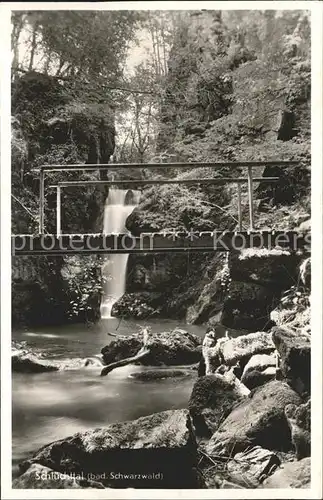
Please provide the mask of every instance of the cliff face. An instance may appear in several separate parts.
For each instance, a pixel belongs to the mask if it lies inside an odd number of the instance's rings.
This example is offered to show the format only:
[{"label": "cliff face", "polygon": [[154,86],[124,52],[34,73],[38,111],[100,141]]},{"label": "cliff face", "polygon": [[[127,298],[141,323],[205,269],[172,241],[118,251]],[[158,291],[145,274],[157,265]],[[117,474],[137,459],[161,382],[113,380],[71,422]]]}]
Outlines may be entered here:
[{"label": "cliff face", "polygon": [[[271,158],[282,158],[306,155],[310,132],[310,32],[308,14],[299,12],[289,15],[269,11],[264,14],[244,12],[199,12],[191,14],[178,34],[171,52],[162,114],[159,146],[195,160],[211,159],[258,159],[266,155]],[[270,147],[265,151],[264,141]],[[288,145],[283,143],[293,141]]]},{"label": "cliff face", "polygon": [[[113,111],[110,106],[82,96],[65,82],[60,83],[55,78],[33,72],[25,75],[13,83],[12,94],[12,232],[18,234],[37,232],[39,185],[37,175],[32,169],[42,164],[91,163],[107,163],[113,153],[115,133]],[[83,321],[98,319],[101,294],[100,260],[96,258],[51,258],[29,257],[25,259],[13,258],[12,314],[14,324],[47,324],[68,321]],[[101,231],[106,193],[104,189],[98,190],[92,187],[64,190],[62,198],[62,230],[69,233]],[[45,230],[50,233],[55,231],[56,192],[46,189],[45,212]],[[47,185],[63,179],[81,178],[79,173],[55,173],[47,177]],[[94,178],[95,174],[87,174],[85,178]]]},{"label": "cliff face", "polygon": [[[255,186],[255,225],[260,228],[293,229],[310,217],[310,31],[308,14],[304,12],[286,13],[264,12],[207,12],[199,11],[188,14],[177,34],[170,56],[164,99],[161,110],[158,150],[173,161],[210,161],[298,160],[301,164],[296,168],[267,167],[255,169],[255,176],[276,176],[280,179],[276,185],[267,184]],[[168,229],[195,230],[232,229],[237,228],[237,194],[234,185],[201,187],[165,186],[144,190],[140,204],[127,221],[127,227],[135,233]],[[183,259],[180,277],[168,285],[165,310],[173,310],[193,321],[194,304],[199,308],[198,300],[210,300],[205,286],[222,270],[223,262],[205,253],[195,263],[196,269],[185,265],[186,256],[168,258],[163,270],[159,269],[160,280],[170,275],[178,276],[178,260]],[[173,175],[179,178],[197,178],[218,176],[245,176],[246,172],[223,168],[219,170],[208,168],[188,172],[174,171]],[[150,260],[140,261],[134,272],[141,276],[141,287],[156,290],[149,280],[155,273]],[[243,225],[247,228],[249,223],[246,185],[242,185]],[[203,322],[210,318],[211,313],[203,313]]]}]

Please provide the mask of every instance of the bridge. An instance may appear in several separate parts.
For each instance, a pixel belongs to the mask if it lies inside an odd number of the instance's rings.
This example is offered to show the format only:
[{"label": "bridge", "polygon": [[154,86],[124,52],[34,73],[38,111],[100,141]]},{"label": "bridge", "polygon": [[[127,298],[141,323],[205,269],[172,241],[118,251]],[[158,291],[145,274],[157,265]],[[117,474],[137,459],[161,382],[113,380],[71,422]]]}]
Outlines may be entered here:
[{"label": "bridge", "polygon": [[[296,166],[300,163],[296,161],[256,161],[252,162],[208,162],[168,163],[84,164],[56,165],[43,165],[37,170],[39,174],[39,234],[12,235],[12,252],[13,256],[32,255],[60,255],[83,254],[147,253],[151,252],[226,251],[243,248],[283,248],[306,251],[310,251],[310,234],[294,230],[288,231],[255,229],[254,218],[254,183],[273,183],[279,182],[279,177],[253,177],[253,169],[257,167],[274,166]],[[223,185],[232,184],[236,185],[237,199],[237,220],[238,226],[235,231],[219,231],[215,227],[214,231],[164,231],[152,233],[143,233],[136,238],[129,233],[121,234],[62,234],[61,223],[61,194],[63,189],[72,187],[93,186],[121,186],[125,188],[164,184],[201,185]],[[217,169],[224,167],[247,170],[245,177],[220,177],[184,179],[170,178],[115,180],[67,180],[45,186],[45,177],[52,172],[90,171],[109,172],[119,169],[195,169],[201,167],[210,167]],[[44,220],[45,188],[56,190],[56,234],[46,234]],[[241,187],[244,183],[248,186],[249,228],[243,228],[242,219],[242,206]]]}]

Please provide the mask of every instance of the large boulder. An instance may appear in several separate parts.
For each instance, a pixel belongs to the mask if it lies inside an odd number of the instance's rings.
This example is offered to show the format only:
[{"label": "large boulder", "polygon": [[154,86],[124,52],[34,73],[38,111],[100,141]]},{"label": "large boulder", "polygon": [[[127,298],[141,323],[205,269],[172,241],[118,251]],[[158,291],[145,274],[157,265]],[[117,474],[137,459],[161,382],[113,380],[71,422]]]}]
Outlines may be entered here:
[{"label": "large boulder", "polygon": [[214,374],[201,377],[196,381],[193,388],[188,407],[192,420],[197,435],[201,436],[210,437],[216,430],[225,417],[229,414],[235,404],[240,401],[245,397],[234,382],[234,380],[229,380],[218,374]]},{"label": "large boulder", "polygon": [[284,412],[291,431],[292,441],[295,448],[296,458],[299,460],[311,455],[311,403],[309,399],[305,404],[303,404],[298,407],[296,405],[290,404],[286,406]]},{"label": "large boulder", "polygon": [[223,337],[227,335],[229,338],[233,338],[241,336],[250,333],[248,330],[230,328],[219,323],[219,315],[215,315],[215,316],[210,317],[206,325],[207,330],[211,330],[215,333],[217,338],[219,338]]},{"label": "large boulder", "polygon": [[181,284],[183,279],[187,273],[187,264],[182,254],[159,254],[158,257],[154,254],[149,253],[147,254],[130,254],[128,261],[128,269],[132,271],[127,273],[126,285],[126,289],[129,293],[146,291],[153,292],[162,292],[164,296],[166,294],[169,300],[169,295],[176,286]]},{"label": "large boulder", "polygon": [[292,255],[290,251],[282,249],[257,249],[252,248],[245,249],[240,252],[230,252],[229,257],[230,277],[236,281],[253,282],[265,286],[274,287],[277,292],[292,286],[297,281],[298,269],[297,267],[301,258],[295,254]]},{"label": "large boulder", "polygon": [[292,444],[291,439],[291,432],[285,417],[284,409],[287,404],[301,404],[301,400],[298,394],[285,383],[278,381],[272,381],[256,389],[247,400],[235,407],[213,435],[207,446],[207,451],[212,457],[212,454],[220,454],[233,456],[237,453],[246,450],[248,447],[257,445],[270,450],[280,450],[285,451],[291,449]]},{"label": "large boulder", "polygon": [[285,378],[291,387],[301,394],[310,394],[311,374],[311,348],[310,337],[306,335],[298,335],[289,330],[281,328],[274,328],[272,334],[272,338],[280,357],[280,369],[284,378]]},{"label": "large boulder", "polygon": [[276,301],[278,302],[277,294],[272,287],[261,285],[257,283],[252,283],[240,281],[231,281],[229,285],[226,297],[224,301],[222,314],[220,320],[223,325],[236,329],[245,329],[249,331],[254,331],[264,329],[269,325],[269,314]]},{"label": "large boulder", "polygon": [[[301,337],[311,335],[311,300],[309,290],[302,286],[296,284],[284,292],[277,306],[270,312],[270,318],[274,326],[293,332]],[[301,274],[299,278],[301,280]]]},{"label": "large boulder", "polygon": [[271,366],[263,370],[254,369],[249,371],[243,379],[243,383],[251,390],[264,384],[272,380],[276,380],[276,373],[277,371],[275,367]]},{"label": "large boulder", "polygon": [[289,462],[285,463],[263,482],[263,488],[287,489],[304,488],[309,489],[311,486],[311,461],[310,456],[299,461]]},{"label": "large boulder", "polygon": [[221,314],[224,304],[228,285],[229,271],[225,261],[223,261],[222,267],[216,274],[212,281],[206,284],[196,302],[187,309],[186,320],[189,324],[200,324],[207,321],[211,317]]},{"label": "large boulder", "polygon": [[221,351],[224,363],[228,365],[233,365],[240,361],[243,365],[246,360],[249,360],[252,355],[260,353],[270,353],[275,349],[270,335],[266,332],[256,332],[250,334],[238,337],[234,339],[230,339],[223,343]]},{"label": "large boulder", "polygon": [[110,343],[101,349],[102,356],[104,364],[109,364],[113,362],[119,361],[123,359],[135,356],[138,352],[143,346],[143,336],[140,332],[139,334],[130,335],[126,337],[125,336],[121,336],[114,340]]},{"label": "large boulder", "polygon": [[111,312],[112,316],[125,318],[129,317],[141,319],[158,315],[160,314],[165,302],[163,293],[158,292],[154,292],[142,291],[144,292],[125,293],[118,301],[114,303]]},{"label": "large boulder", "polygon": [[12,481],[12,488],[15,489],[79,489],[88,488],[103,489],[104,487],[101,482],[87,479],[81,475],[70,475],[58,472],[51,469],[38,463],[33,463],[22,475]]},{"label": "large boulder", "polygon": [[275,348],[273,343],[271,334],[262,331],[260,332],[256,332],[230,339],[225,337],[215,340],[214,346],[208,347],[203,344],[203,354],[206,364],[207,365],[212,366],[214,371],[219,365],[224,364],[228,366],[232,366],[239,364],[242,369],[254,354],[269,354],[273,352]]},{"label": "large boulder", "polygon": [[242,375],[241,380],[249,389],[253,389],[271,380],[275,379],[276,375],[276,354],[256,354],[251,357],[248,362],[244,368]]},{"label": "large boulder", "polygon": [[68,474],[82,474],[86,477],[99,477],[104,486],[118,488],[132,487],[139,488],[192,488],[201,486],[196,470],[197,460],[197,447],[187,410],[170,410],[139,418],[137,420],[111,424],[104,428],[99,428],[74,435],[43,447],[29,460],[21,464],[21,471],[25,472],[33,463],[39,463],[54,470]]},{"label": "large boulder", "polygon": [[12,371],[20,373],[37,373],[57,371],[59,367],[44,360],[40,360],[35,356],[29,353],[28,354],[24,353],[14,353],[11,358],[12,362]]},{"label": "large boulder", "polygon": [[233,482],[242,486],[250,488],[257,488],[263,481],[273,470],[273,469],[281,464],[280,460],[277,454],[272,451],[262,448],[260,446],[256,446],[243,452],[237,453],[234,458],[234,460],[230,460],[227,464],[227,477]]},{"label": "large boulder", "polygon": [[138,236],[142,233],[148,233],[161,231],[163,229],[165,221],[163,216],[155,211],[149,215],[149,210],[150,206],[149,201],[143,200],[138,208],[137,206],[128,217],[126,221],[126,228],[131,231],[134,236]]},{"label": "large boulder", "polygon": [[[155,366],[164,365],[180,365],[193,364],[199,362],[201,358],[201,339],[197,336],[181,329],[176,329],[172,331],[152,333],[146,346],[151,352],[141,361],[142,364]],[[121,337],[112,342],[101,350],[103,357],[103,361],[107,364],[127,358],[136,355],[143,346],[144,342],[142,333],[138,333],[127,337]]]},{"label": "large boulder", "polygon": [[311,285],[311,258],[309,257],[302,262],[299,268],[300,273],[299,271],[300,278],[304,286],[308,289],[310,289]]}]

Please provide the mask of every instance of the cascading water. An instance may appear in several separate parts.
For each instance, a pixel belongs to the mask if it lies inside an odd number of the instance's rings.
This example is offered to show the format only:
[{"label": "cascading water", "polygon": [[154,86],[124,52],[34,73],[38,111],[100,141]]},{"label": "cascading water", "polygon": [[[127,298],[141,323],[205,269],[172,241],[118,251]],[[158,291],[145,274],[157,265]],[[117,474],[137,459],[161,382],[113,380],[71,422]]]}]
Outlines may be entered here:
[{"label": "cascading water", "polygon": [[[111,310],[113,305],[125,292],[127,263],[129,254],[113,254],[108,257],[103,266],[102,273],[104,281],[104,293],[101,305],[101,318],[111,318]],[[125,223],[127,218],[139,202],[140,193],[136,191],[125,190],[110,188],[108,197],[105,204],[103,227],[104,234],[121,233],[128,232],[125,226]]]}]

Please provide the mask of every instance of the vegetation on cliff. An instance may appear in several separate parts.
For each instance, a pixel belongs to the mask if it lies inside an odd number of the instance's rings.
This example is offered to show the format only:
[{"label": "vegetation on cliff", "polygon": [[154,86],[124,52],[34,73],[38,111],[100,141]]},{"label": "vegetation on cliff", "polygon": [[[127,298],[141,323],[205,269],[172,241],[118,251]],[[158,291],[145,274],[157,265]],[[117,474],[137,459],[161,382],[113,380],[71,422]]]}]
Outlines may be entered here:
[{"label": "vegetation on cliff", "polygon": [[[293,159],[301,161],[300,167],[283,169],[276,167],[259,168],[255,175],[279,176],[278,185],[256,185],[256,227],[294,228],[310,217],[310,35],[309,13],[305,11],[254,11],[112,12],[87,12],[69,11],[58,24],[59,12],[17,12],[13,15],[12,158],[12,228],[15,233],[37,232],[37,209],[38,183],[32,168],[43,163],[107,162],[113,153],[115,161],[139,162],[152,161],[208,161]],[[236,186],[213,186],[160,186],[143,189],[140,205],[128,218],[127,227],[136,235],[144,231],[167,229],[190,230],[234,229],[237,224]],[[185,316],[189,307],[196,302],[208,280],[213,279],[222,263],[215,257],[201,254],[197,256],[142,258],[128,263],[128,292],[164,292],[159,300],[164,304],[152,307],[139,297],[139,308],[149,316],[156,313]],[[79,262],[62,259],[57,270],[50,259],[44,259],[44,275],[35,281],[38,292],[48,304],[47,290],[54,294],[56,287],[65,290],[61,318],[98,318],[100,286],[97,270],[99,262],[84,258]],[[89,188],[64,190],[62,201],[63,230],[67,232],[101,231],[105,189]],[[135,173],[148,179],[152,175],[182,178],[197,178],[244,174],[227,168],[215,170],[207,168],[184,172],[162,168],[158,171]],[[151,40],[151,51],[132,68],[127,67],[126,57],[135,39],[145,42]],[[46,231],[54,231],[55,192],[45,198]],[[242,186],[243,226],[248,227],[247,192]],[[14,312],[24,306],[15,292]],[[134,286],[131,276],[140,273],[145,277]],[[135,175],[130,169],[121,173],[125,180]],[[15,287],[21,278],[17,267],[14,282]],[[23,58],[19,57],[20,44],[24,45]],[[44,317],[51,318],[53,310],[49,308]],[[52,174],[53,181],[60,179],[60,174]],[[31,259],[31,275],[36,276]],[[91,178],[94,174],[84,174],[84,178]],[[82,311],[76,305],[80,300]]]},{"label": "vegetation on cliff", "polygon": [[[278,184],[256,184],[255,202],[256,214],[255,226],[261,228],[294,229],[310,217],[310,34],[309,13],[305,11],[245,11],[199,11],[186,13],[174,32],[174,40],[170,53],[159,117],[159,132],[156,145],[159,157],[167,161],[213,161],[300,160],[299,167],[268,167],[255,169],[255,176],[278,176]],[[143,192],[140,205],[128,218],[127,227],[136,234],[142,231],[169,229],[191,230],[235,229],[237,225],[237,195],[235,186],[166,186],[147,189]],[[214,258],[206,254],[195,267],[183,266],[180,292],[176,283],[165,299],[181,312],[182,292],[187,299],[186,310],[200,295],[207,279],[216,273]],[[173,172],[174,178],[194,178],[245,175],[245,171],[233,171],[227,168],[209,169]],[[247,186],[242,185],[243,227],[248,228]],[[146,275],[154,275],[151,265],[147,260]],[[173,271],[178,268],[177,258]],[[169,261],[166,278],[171,265]],[[172,175],[167,169],[165,175]]]},{"label": "vegetation on cliff", "polygon": [[[113,153],[115,145],[115,102],[119,95],[112,97],[111,91],[102,84],[113,84],[122,74],[127,45],[133,34],[138,16],[129,12],[108,12],[100,15],[96,12],[66,12],[63,18],[59,13],[48,11],[36,12],[14,12],[13,17],[12,45],[13,53],[12,94],[12,233],[34,233],[38,232],[38,207],[39,183],[34,168],[43,164],[89,163],[107,163]],[[101,296],[100,260],[93,258],[34,258],[25,261],[13,259],[13,323],[40,324],[72,320],[85,321],[98,319]],[[69,233],[101,231],[106,190],[87,187],[83,189],[64,190],[62,198],[62,230]],[[55,233],[55,213],[56,195],[54,190],[46,190],[45,209],[45,232]],[[61,173],[55,173],[47,181],[47,185],[61,180]],[[84,174],[84,178],[93,178],[93,174]],[[71,172],[69,178],[74,178]]]}]

